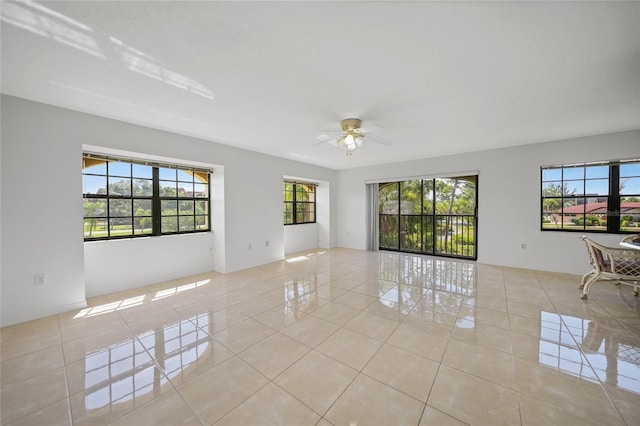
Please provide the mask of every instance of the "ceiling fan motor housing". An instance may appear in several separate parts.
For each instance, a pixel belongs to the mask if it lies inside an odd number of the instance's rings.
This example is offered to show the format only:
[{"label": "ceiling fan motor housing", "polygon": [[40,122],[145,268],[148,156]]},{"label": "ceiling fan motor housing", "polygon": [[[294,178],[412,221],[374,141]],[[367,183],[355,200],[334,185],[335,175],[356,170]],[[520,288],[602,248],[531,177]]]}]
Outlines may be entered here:
[{"label": "ceiling fan motor housing", "polygon": [[342,120],[341,124],[343,131],[352,131],[360,128],[361,124],[361,120],[356,118],[348,118],[343,120]]}]

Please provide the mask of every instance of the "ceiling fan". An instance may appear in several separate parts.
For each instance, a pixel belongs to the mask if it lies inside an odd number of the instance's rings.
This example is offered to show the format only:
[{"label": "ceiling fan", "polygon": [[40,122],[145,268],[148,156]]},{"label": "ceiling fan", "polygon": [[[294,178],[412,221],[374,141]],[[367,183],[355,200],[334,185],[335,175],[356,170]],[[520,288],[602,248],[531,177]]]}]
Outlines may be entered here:
[{"label": "ceiling fan", "polygon": [[391,145],[391,140],[377,136],[372,136],[371,133],[383,130],[377,126],[361,127],[362,121],[357,118],[348,118],[341,121],[341,125],[342,131],[330,130],[324,131],[317,136],[318,144],[326,142],[339,147],[346,151],[346,155],[350,156],[354,151],[362,146],[365,140],[378,143],[384,145]]}]

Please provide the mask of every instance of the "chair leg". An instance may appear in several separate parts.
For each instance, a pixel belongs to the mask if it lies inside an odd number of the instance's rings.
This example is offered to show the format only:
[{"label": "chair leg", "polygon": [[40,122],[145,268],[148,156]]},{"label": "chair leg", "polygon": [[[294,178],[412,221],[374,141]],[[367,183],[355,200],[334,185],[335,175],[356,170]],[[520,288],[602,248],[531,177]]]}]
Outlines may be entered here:
[{"label": "chair leg", "polygon": [[586,273],[582,276],[581,283],[579,286],[579,289],[583,289],[586,281],[589,278],[596,272],[594,271],[593,270]]},{"label": "chair leg", "polygon": [[581,298],[582,300],[586,300],[588,297],[590,290],[591,286],[598,280],[600,274],[593,274],[593,276],[586,282],[584,286],[583,291]]}]

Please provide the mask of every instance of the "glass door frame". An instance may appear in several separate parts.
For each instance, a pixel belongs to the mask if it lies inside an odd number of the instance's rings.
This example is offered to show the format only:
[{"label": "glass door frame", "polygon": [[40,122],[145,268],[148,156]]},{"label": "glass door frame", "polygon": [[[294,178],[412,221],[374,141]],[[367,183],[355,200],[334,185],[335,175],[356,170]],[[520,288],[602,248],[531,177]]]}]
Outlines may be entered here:
[{"label": "glass door frame", "polygon": [[[402,181],[382,182],[378,184],[378,194],[390,185],[396,185],[397,199],[397,204],[392,213],[383,213],[383,209],[378,198],[378,219],[379,223],[378,236],[378,246],[380,250],[395,251],[465,259],[477,260],[478,210],[478,175],[474,174],[467,175],[435,177],[426,179],[410,179]],[[473,206],[471,214],[436,214],[436,179],[457,179],[473,177],[475,182]],[[420,180],[420,214],[403,214],[402,195],[403,183],[414,182]],[[407,228],[402,225],[408,221],[402,220],[411,217],[420,217],[420,247],[412,250],[402,243],[406,241]],[[465,254],[464,245],[460,251],[457,242],[453,247],[449,242],[449,236],[458,235],[453,233],[452,229],[462,229],[463,240],[472,236],[469,232],[473,225],[472,237],[473,235],[472,255]],[[383,230],[388,224],[395,225],[395,237],[391,236],[394,247],[382,247]],[[446,232],[445,238],[445,246],[450,248],[443,251],[437,251],[439,223],[444,220]],[[432,182],[431,189],[432,193],[430,213],[425,213],[425,184],[428,180]],[[431,232],[427,232],[429,222],[431,226]],[[451,224],[454,217],[456,224]],[[463,251],[462,255],[456,252]]]}]

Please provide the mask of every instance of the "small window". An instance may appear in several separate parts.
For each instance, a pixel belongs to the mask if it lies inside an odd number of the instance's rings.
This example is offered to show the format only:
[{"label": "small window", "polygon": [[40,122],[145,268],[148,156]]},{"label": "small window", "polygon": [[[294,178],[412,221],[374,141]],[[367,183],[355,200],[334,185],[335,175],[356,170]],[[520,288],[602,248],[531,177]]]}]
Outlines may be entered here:
[{"label": "small window", "polygon": [[285,225],[309,223],[316,223],[316,184],[304,183],[288,181],[283,181],[283,212]]},{"label": "small window", "polygon": [[106,157],[89,154],[84,154],[83,162],[84,241],[202,232],[210,231],[209,184],[210,170],[202,170],[189,167],[143,163],[136,160]]},{"label": "small window", "polygon": [[619,233],[629,233],[640,232],[640,160],[630,160],[612,162],[590,163],[543,167],[541,169],[541,230],[548,230]]}]

